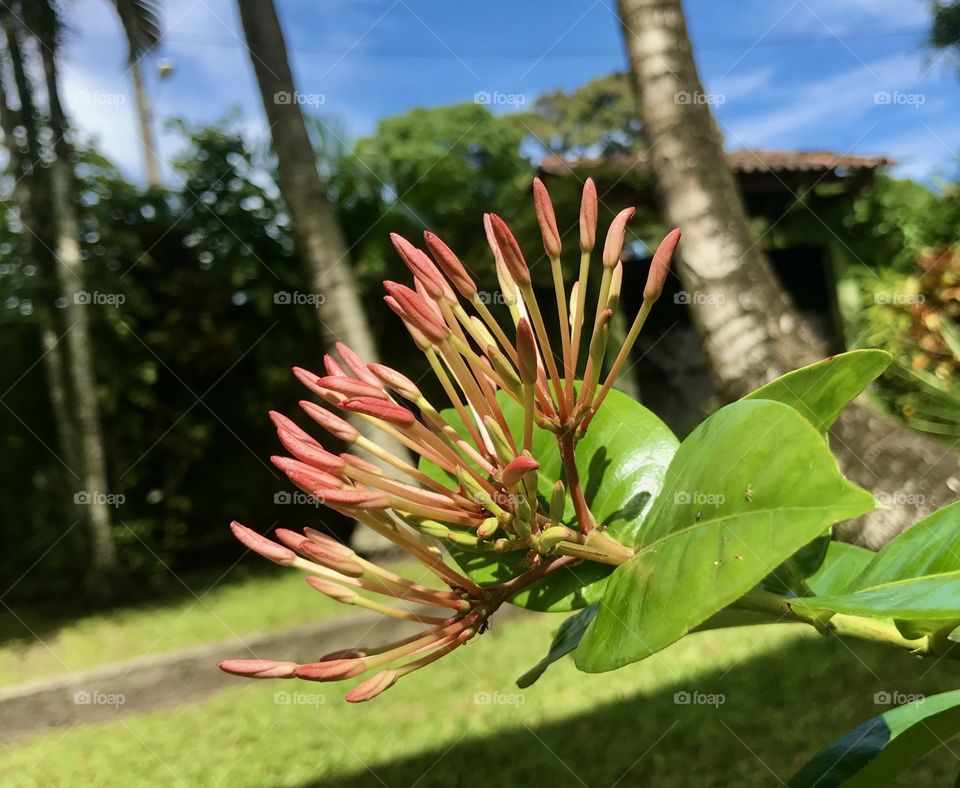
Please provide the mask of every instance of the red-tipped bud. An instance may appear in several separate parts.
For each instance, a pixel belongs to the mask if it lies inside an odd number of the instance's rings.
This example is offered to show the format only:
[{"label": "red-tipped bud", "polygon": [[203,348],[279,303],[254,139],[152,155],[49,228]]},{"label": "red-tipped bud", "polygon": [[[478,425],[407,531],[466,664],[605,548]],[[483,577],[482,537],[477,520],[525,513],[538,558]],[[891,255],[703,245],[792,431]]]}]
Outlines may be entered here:
[{"label": "red-tipped bud", "polygon": [[359,431],[342,418],[313,402],[302,400],[298,404],[311,418],[334,436],[350,444],[354,443],[360,435]]},{"label": "red-tipped bud", "polygon": [[313,393],[327,401],[332,402],[337,402],[342,396],[323,387],[318,383],[320,376],[310,371],[300,367],[293,367],[292,370],[296,378],[308,389]]},{"label": "red-tipped bud", "polygon": [[455,253],[437,236],[429,231],[424,231],[425,242],[431,254],[447,276],[463,297],[468,300],[472,300],[473,296],[477,291],[476,285]]},{"label": "red-tipped bud", "polygon": [[339,455],[347,464],[368,473],[378,475],[383,475],[382,469],[376,465],[352,454],[345,452]]},{"label": "red-tipped bud", "polygon": [[620,259],[625,239],[626,225],[635,212],[635,208],[631,207],[619,212],[612,222],[608,230],[603,251],[603,265],[607,268],[613,268]]},{"label": "red-tipped bud", "polygon": [[520,317],[517,326],[517,350],[519,373],[521,382],[526,385],[533,385],[537,382],[538,370],[538,355],[535,337],[532,329],[526,318]]},{"label": "red-tipped bud", "polygon": [[[362,576],[364,572],[363,568],[353,559],[340,557],[328,551],[323,547],[314,543],[310,539],[302,538],[297,548],[311,561],[351,578],[357,578]],[[330,584],[333,588],[338,589],[337,593],[347,592],[339,586]],[[316,577],[308,576],[307,581],[321,581]],[[351,601],[357,596],[353,592],[349,592]],[[330,595],[326,590],[322,592]],[[348,601],[344,599],[340,601]]]},{"label": "red-tipped bud", "polygon": [[427,255],[404,238],[396,233],[391,233],[390,238],[394,247],[417,281],[421,282],[431,298],[438,299],[446,295],[445,281],[437,268]]},{"label": "red-tipped bud", "polygon": [[531,457],[525,455],[521,455],[513,460],[504,467],[501,476],[504,485],[511,487],[519,483],[527,473],[539,468],[539,463]]},{"label": "red-tipped bud", "polygon": [[321,448],[299,441],[290,434],[280,429],[277,433],[283,445],[296,459],[276,456],[273,460],[275,465],[285,472],[291,467],[300,468],[301,465],[308,465],[315,473],[315,482],[319,484],[337,486],[343,482],[335,476],[341,473],[345,463],[341,458]]},{"label": "red-tipped bud", "polygon": [[233,659],[220,661],[217,666],[226,673],[251,678],[293,678],[297,663],[293,662],[261,659]]},{"label": "red-tipped bud", "polygon": [[418,400],[422,395],[419,389],[410,379],[393,369],[380,364],[369,364],[368,368],[381,382],[407,399],[414,401]]},{"label": "red-tipped bud", "polygon": [[335,359],[330,354],[324,354],[323,361],[327,375],[335,377],[349,377],[347,374]]},{"label": "red-tipped bud", "polygon": [[437,300],[431,295],[429,291],[419,279],[414,279],[414,288],[418,295],[423,299],[423,303],[431,310],[435,318],[442,322],[443,320],[443,313]]},{"label": "red-tipped bud", "polygon": [[302,554],[301,548],[301,544],[305,539],[304,535],[285,528],[276,528],[274,534],[284,545],[297,552]]},{"label": "red-tipped bud", "polygon": [[341,358],[356,378],[376,387],[379,387],[379,382],[368,370],[366,364],[360,356],[345,344],[337,340],[335,347]]},{"label": "red-tipped bud", "polygon": [[372,677],[362,682],[352,689],[344,698],[349,702],[354,703],[365,702],[371,700],[385,691],[395,684],[399,676],[396,670],[385,670],[376,674]]},{"label": "red-tipped bud", "polygon": [[545,251],[550,258],[559,258],[561,251],[561,241],[556,221],[553,205],[546,187],[540,178],[534,178],[533,187],[535,211],[540,228]]},{"label": "red-tipped bud", "polygon": [[278,431],[282,429],[291,434],[298,439],[306,443],[318,446],[320,445],[318,441],[303,430],[289,418],[282,414],[276,411],[270,411],[269,415],[272,422]]},{"label": "red-tipped bud", "polygon": [[234,535],[245,547],[278,564],[288,567],[296,559],[296,555],[293,551],[266,538],[238,522],[234,521],[229,524]]},{"label": "red-tipped bud", "polygon": [[529,270],[516,239],[503,219],[495,214],[490,214],[490,221],[494,237],[508,271],[518,286],[524,287],[531,284],[531,278]]},{"label": "red-tipped bud", "polygon": [[304,534],[309,540],[324,548],[329,552],[341,558],[351,558],[355,556],[355,552],[347,546],[339,542],[335,539],[315,529],[308,527],[304,527]]},{"label": "red-tipped bud", "polygon": [[432,310],[420,295],[411,289],[393,282],[385,281],[384,285],[389,293],[403,310],[402,317],[426,336],[431,342],[438,343],[443,342],[449,332],[447,326],[437,319]]},{"label": "red-tipped bud", "polygon": [[653,257],[643,294],[644,300],[654,300],[658,299],[662,291],[674,253],[681,237],[681,232],[679,228],[674,228],[664,238],[659,245]]},{"label": "red-tipped bud", "polygon": [[412,412],[401,406],[388,401],[366,397],[360,397],[345,401],[341,406],[348,411],[368,415],[398,426],[405,427],[411,427],[416,421]]},{"label": "red-tipped bud", "polygon": [[596,243],[596,231],[598,219],[598,201],[596,187],[593,179],[588,177],[583,186],[580,216],[580,246],[582,251],[587,252],[592,251]]},{"label": "red-tipped bud", "polygon": [[366,397],[387,399],[378,379],[376,385],[352,378],[325,376],[317,380],[318,385],[348,397]]},{"label": "red-tipped bud", "polygon": [[294,675],[299,678],[315,681],[337,681],[358,676],[366,671],[366,664],[360,659],[341,659],[298,665],[294,671]]}]

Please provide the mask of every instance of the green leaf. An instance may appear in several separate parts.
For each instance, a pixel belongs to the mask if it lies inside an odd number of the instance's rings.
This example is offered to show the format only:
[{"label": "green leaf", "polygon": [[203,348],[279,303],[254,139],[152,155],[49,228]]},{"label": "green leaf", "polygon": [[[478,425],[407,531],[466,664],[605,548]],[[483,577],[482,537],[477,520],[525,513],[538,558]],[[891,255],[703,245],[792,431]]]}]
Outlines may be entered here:
[{"label": "green leaf", "polygon": [[662,493],[658,497],[640,534],[639,551],[629,562],[617,568],[608,581],[599,614],[589,628],[576,652],[577,667],[590,672],[610,670],[644,658],[673,642],[754,587],[771,570],[837,522],[874,509],[874,497],[842,477],[822,435],[792,408],[774,401],[742,400],[715,412],[683,442],[670,465]]},{"label": "green leaf", "polygon": [[816,595],[824,595],[841,593],[860,575],[876,554],[872,551],[849,543],[831,541],[823,562],[818,570],[806,580],[807,585]]},{"label": "green leaf", "polygon": [[[632,546],[654,498],[662,486],[664,475],[679,443],[666,425],[650,411],[621,392],[612,389],[576,449],[576,457],[586,500],[597,523],[605,527],[608,535],[625,545]],[[614,568],[594,563],[584,563],[555,573],[525,589],[510,600],[513,605],[540,611],[567,612],[588,606],[601,598],[606,579]],[[524,564],[526,551],[506,553],[469,552],[451,548],[451,553],[458,564],[476,582],[485,587],[506,581],[530,568]],[[540,464],[538,475],[539,494],[545,507],[556,480],[565,478],[554,433],[536,428],[531,452]],[[522,408],[501,391],[497,397],[514,436],[522,435]],[[433,478],[450,483],[448,475],[431,463],[421,460],[420,468]],[[467,431],[453,409],[442,412],[445,419],[463,435]],[[573,523],[573,507],[568,499],[564,518],[567,523]]]},{"label": "green leaf", "polygon": [[532,668],[523,674],[517,681],[518,687],[523,688],[529,687],[539,679],[551,664],[575,650],[588,626],[594,619],[600,606],[596,603],[579,611],[566,619],[561,625],[551,644],[547,654]]},{"label": "green leaf", "polygon": [[933,513],[902,533],[886,545],[845,589],[834,589],[832,594],[794,600],[793,606],[804,610],[896,619],[901,631],[914,638],[949,628],[953,630],[960,621],[960,502],[956,502]]},{"label": "green leaf", "polygon": [[819,432],[825,432],[846,405],[862,392],[865,387],[882,373],[893,359],[887,351],[867,349],[839,354],[791,372],[768,383],[745,397],[745,399],[762,399],[778,401],[796,408]]},{"label": "green leaf", "polygon": [[833,788],[841,785],[845,788],[871,787],[891,783],[893,778],[929,753],[939,748],[960,732],[960,689],[921,699],[915,703],[898,707],[871,719],[849,732],[812,758],[788,783],[789,788]]},{"label": "green leaf", "polygon": [[825,559],[831,542],[831,534],[827,532],[819,536],[814,540],[803,547],[764,578],[760,585],[761,588],[781,595],[786,594],[799,595],[804,591],[803,586],[807,579],[820,569]]}]

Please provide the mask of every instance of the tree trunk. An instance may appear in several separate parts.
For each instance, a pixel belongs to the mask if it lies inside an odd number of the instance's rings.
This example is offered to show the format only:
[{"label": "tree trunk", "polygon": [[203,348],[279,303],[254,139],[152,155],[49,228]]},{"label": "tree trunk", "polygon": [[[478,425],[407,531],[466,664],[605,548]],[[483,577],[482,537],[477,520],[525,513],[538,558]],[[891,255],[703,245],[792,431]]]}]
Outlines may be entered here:
[{"label": "tree trunk", "polygon": [[[249,53],[258,83],[277,158],[280,189],[291,216],[295,238],[307,264],[313,289],[324,298],[319,317],[322,346],[329,347],[340,339],[369,363],[377,360],[376,348],[354,280],[347,247],[333,207],[328,200],[326,188],[317,169],[315,156],[302,113],[286,52],[285,42],[273,2],[269,0],[237,0]],[[406,456],[405,448],[377,431],[371,432],[363,421],[356,425],[371,439],[398,456]],[[368,542],[355,544],[362,549],[378,549],[384,541],[365,529],[356,529],[355,538],[375,537]]]},{"label": "tree trunk", "polygon": [[49,124],[54,143],[54,155],[49,167],[51,216],[55,223],[57,271],[61,294],[65,302],[65,318],[67,325],[68,372],[73,393],[79,446],[82,458],[82,482],[84,487],[75,497],[75,503],[84,506],[92,535],[91,583],[95,591],[106,591],[105,578],[117,569],[117,554],[111,526],[111,515],[107,499],[109,488],[103,439],[100,425],[88,314],[88,299],[84,299],[84,274],[78,239],[79,229],[73,198],[73,177],[70,148],[66,138],[67,124],[60,100],[57,68],[55,58],[56,44],[55,27],[50,25],[53,35],[39,41],[48,100]]},{"label": "tree trunk", "polygon": [[139,59],[135,59],[130,63],[129,68],[134,88],[136,108],[140,131],[140,138],[142,146],[148,184],[154,186],[159,184],[159,168],[153,131],[152,111],[143,80]]},{"label": "tree trunk", "polygon": [[[823,357],[823,344],[793,306],[752,233],[740,195],[724,154],[723,141],[698,75],[680,0],[617,0],[640,114],[650,143],[650,157],[669,221],[683,230],[679,274],[685,290],[691,293],[691,315],[701,334],[719,395],[726,400],[735,399],[784,372]],[[925,513],[954,499],[960,484],[960,458],[937,443],[881,416],[859,401],[850,406],[835,426],[833,446],[849,478],[868,488],[895,498],[907,487],[922,491],[923,506],[893,504],[891,510],[874,513],[856,526],[859,541],[877,547]]]}]

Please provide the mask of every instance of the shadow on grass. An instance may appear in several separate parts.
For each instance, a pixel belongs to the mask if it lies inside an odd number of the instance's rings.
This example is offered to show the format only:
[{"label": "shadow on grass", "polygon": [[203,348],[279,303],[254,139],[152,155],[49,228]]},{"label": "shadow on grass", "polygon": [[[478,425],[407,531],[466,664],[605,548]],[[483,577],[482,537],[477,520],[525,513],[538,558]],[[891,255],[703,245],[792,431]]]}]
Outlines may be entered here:
[{"label": "shadow on grass", "polygon": [[[579,715],[551,721],[525,721],[519,705],[516,726],[499,729],[494,737],[465,739],[420,754],[303,785],[310,788],[356,788],[360,786],[402,788],[520,786],[684,786],[777,786],[785,783],[811,755],[852,727],[890,707],[876,702],[878,693],[922,693],[928,695],[960,686],[960,662],[927,662],[877,647],[818,639],[799,641],[795,646],[647,694],[638,693]],[[939,748],[895,785],[950,786],[960,768],[960,744],[955,740]],[[527,689],[527,698],[539,688]]]}]

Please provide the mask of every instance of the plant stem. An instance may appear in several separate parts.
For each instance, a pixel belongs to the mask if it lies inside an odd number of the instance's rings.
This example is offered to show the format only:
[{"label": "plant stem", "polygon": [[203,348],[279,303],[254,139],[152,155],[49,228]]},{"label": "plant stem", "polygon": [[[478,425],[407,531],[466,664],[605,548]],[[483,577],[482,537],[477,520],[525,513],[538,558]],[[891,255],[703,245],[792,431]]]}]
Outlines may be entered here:
[{"label": "plant stem", "polygon": [[565,428],[559,436],[560,452],[567,481],[567,485],[571,495],[578,524],[581,534],[586,535],[595,529],[595,524],[586,502],[581,485],[576,462],[574,437],[573,430]]}]

